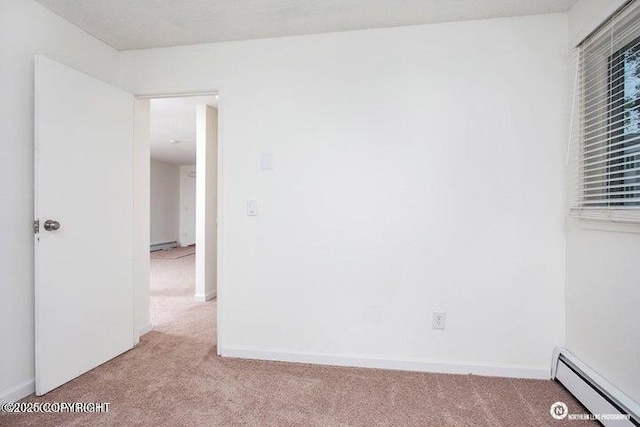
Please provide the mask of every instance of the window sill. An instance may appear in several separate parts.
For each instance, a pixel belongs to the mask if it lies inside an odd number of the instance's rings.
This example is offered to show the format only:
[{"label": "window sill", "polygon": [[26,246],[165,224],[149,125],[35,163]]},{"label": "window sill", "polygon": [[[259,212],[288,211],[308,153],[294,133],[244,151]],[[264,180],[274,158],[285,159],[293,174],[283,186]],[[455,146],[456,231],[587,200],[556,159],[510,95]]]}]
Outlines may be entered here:
[{"label": "window sill", "polygon": [[617,232],[630,233],[640,233],[640,222],[639,220],[624,218],[619,219],[609,218],[598,218],[584,217],[574,213],[573,213],[568,217],[577,224],[581,229],[591,230]]}]

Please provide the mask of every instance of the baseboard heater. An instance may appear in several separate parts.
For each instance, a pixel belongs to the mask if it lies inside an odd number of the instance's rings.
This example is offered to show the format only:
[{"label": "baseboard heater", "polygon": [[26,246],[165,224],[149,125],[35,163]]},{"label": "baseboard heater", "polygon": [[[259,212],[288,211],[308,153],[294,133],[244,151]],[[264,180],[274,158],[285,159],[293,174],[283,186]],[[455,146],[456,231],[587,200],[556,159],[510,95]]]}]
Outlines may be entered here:
[{"label": "baseboard heater", "polygon": [[171,241],[173,242],[168,242],[153,244],[150,245],[150,251],[153,252],[162,250],[166,250],[178,247],[177,241]]},{"label": "baseboard heater", "polygon": [[[574,396],[606,427],[613,426],[617,427],[628,426],[640,426],[640,409],[639,405],[565,349],[555,349],[552,367],[552,378],[560,383]],[[569,416],[574,413],[569,407]],[[627,420],[625,415],[629,416]]]}]

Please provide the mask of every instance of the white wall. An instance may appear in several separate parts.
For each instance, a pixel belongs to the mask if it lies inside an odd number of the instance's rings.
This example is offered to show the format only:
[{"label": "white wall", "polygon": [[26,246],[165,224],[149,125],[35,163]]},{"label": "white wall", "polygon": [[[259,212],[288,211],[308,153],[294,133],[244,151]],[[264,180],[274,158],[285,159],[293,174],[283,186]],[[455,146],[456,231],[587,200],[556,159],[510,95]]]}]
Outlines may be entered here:
[{"label": "white wall", "polygon": [[196,109],[197,178],[196,183],[196,243],[197,247],[195,265],[195,301],[207,301],[217,296],[216,284],[217,280],[217,173],[218,135],[218,110],[201,103]]},{"label": "white wall", "polygon": [[135,124],[134,137],[134,190],[134,306],[135,323],[137,332],[141,335],[151,330],[151,326],[149,322],[149,296],[150,262],[149,250],[150,244],[150,104],[148,99],[136,99],[134,113]]},{"label": "white wall", "polygon": [[3,100],[0,104],[0,128],[2,132],[2,145],[0,157],[0,246],[0,346],[0,401],[20,397],[33,390],[34,364],[34,326],[33,237],[32,233],[33,209],[33,87],[34,54],[42,54],[110,83],[115,84],[118,78],[118,53],[32,0],[1,0],[0,5],[0,90]]},{"label": "white wall", "polygon": [[180,246],[188,246],[196,243],[195,221],[196,205],[196,180],[195,173],[196,169],[195,165],[185,165],[180,167]]},{"label": "white wall", "polygon": [[[126,52],[121,53],[122,85],[135,93],[167,93],[220,89],[222,225],[221,280],[218,284],[220,341],[218,350],[226,355],[527,376],[548,377],[552,347],[564,344],[565,317],[564,304],[565,264],[563,165],[568,119],[567,19],[565,14],[536,16]],[[447,311],[447,331],[431,331],[431,312]],[[274,170],[259,170],[260,152],[273,152]],[[246,200],[258,199],[259,217],[246,217]]]},{"label": "white wall", "polygon": [[[567,235],[568,268],[567,299],[567,348],[584,362],[634,400],[640,403],[640,311],[637,306],[640,301],[640,277],[638,268],[640,261],[640,225],[608,227],[622,231],[605,230],[606,224],[581,220],[569,220]],[[570,43],[576,44],[618,8],[624,1],[607,1],[581,0],[569,12]]]},{"label": "white wall", "polygon": [[180,226],[180,166],[155,160],[151,160],[150,171],[150,187],[151,191],[150,204],[150,241],[152,245],[162,243],[170,242],[179,240]]}]

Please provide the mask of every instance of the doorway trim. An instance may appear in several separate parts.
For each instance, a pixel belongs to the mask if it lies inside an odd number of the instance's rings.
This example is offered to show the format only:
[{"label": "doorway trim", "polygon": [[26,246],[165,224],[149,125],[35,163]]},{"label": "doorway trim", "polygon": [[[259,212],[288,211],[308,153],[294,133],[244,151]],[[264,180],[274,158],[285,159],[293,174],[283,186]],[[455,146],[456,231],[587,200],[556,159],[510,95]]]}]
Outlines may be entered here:
[{"label": "doorway trim", "polygon": [[[224,120],[223,116],[224,112],[222,90],[218,88],[183,92],[157,92],[137,94],[133,94],[136,101],[134,120],[135,129],[149,121],[149,103],[145,105],[146,111],[140,111],[140,101],[148,101],[152,99],[200,96],[217,96],[218,123],[217,136],[217,168],[216,185],[217,189],[216,236],[216,256],[217,260],[216,283],[217,316],[216,320],[217,340],[216,350],[218,355],[221,355],[222,320],[223,282],[223,243],[224,239],[223,230],[223,166],[224,140],[223,136]],[[148,314],[149,300],[149,272],[147,263],[146,270],[146,281],[134,284],[134,292],[138,293],[138,297],[134,302],[134,318],[142,311],[146,313],[143,325],[137,325],[139,329],[136,341],[143,335],[151,330]],[[148,225],[150,188],[147,176],[145,185],[140,185],[140,190],[145,192],[137,195],[147,201],[147,207],[134,206],[134,216],[146,215]],[[150,157],[150,140],[147,132],[146,136],[134,138],[134,151],[143,149],[147,153],[146,162]],[[134,180],[141,173],[143,157],[134,155]],[[145,259],[141,253],[134,254],[134,268],[145,268],[141,261]],[[150,230],[147,225],[144,230],[146,243],[150,242]],[[148,264],[148,253],[149,249],[147,244],[145,256]],[[145,144],[141,148],[140,144]]]}]

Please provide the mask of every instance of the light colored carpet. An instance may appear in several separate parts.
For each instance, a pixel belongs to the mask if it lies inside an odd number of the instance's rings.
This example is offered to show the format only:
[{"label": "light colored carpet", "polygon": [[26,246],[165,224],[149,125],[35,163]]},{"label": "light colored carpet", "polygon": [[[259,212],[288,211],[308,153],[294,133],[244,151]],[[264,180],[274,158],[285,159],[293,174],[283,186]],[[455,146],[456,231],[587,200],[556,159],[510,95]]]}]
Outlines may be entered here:
[{"label": "light colored carpet", "polygon": [[[28,397],[23,401],[44,402],[111,402],[110,412],[100,414],[32,414],[0,416],[0,425],[51,426],[418,426],[598,426],[596,422],[555,420],[549,414],[550,405],[557,401],[566,402],[571,413],[585,413],[584,408],[561,386],[551,381],[494,378],[466,375],[450,375],[281,363],[220,358],[216,354],[216,302],[198,303],[193,301],[192,281],[188,280],[194,256],[177,259],[152,260],[153,287],[151,300],[154,330],[144,336],[137,347],[42,397]],[[184,278],[173,289],[170,277]]]}]

